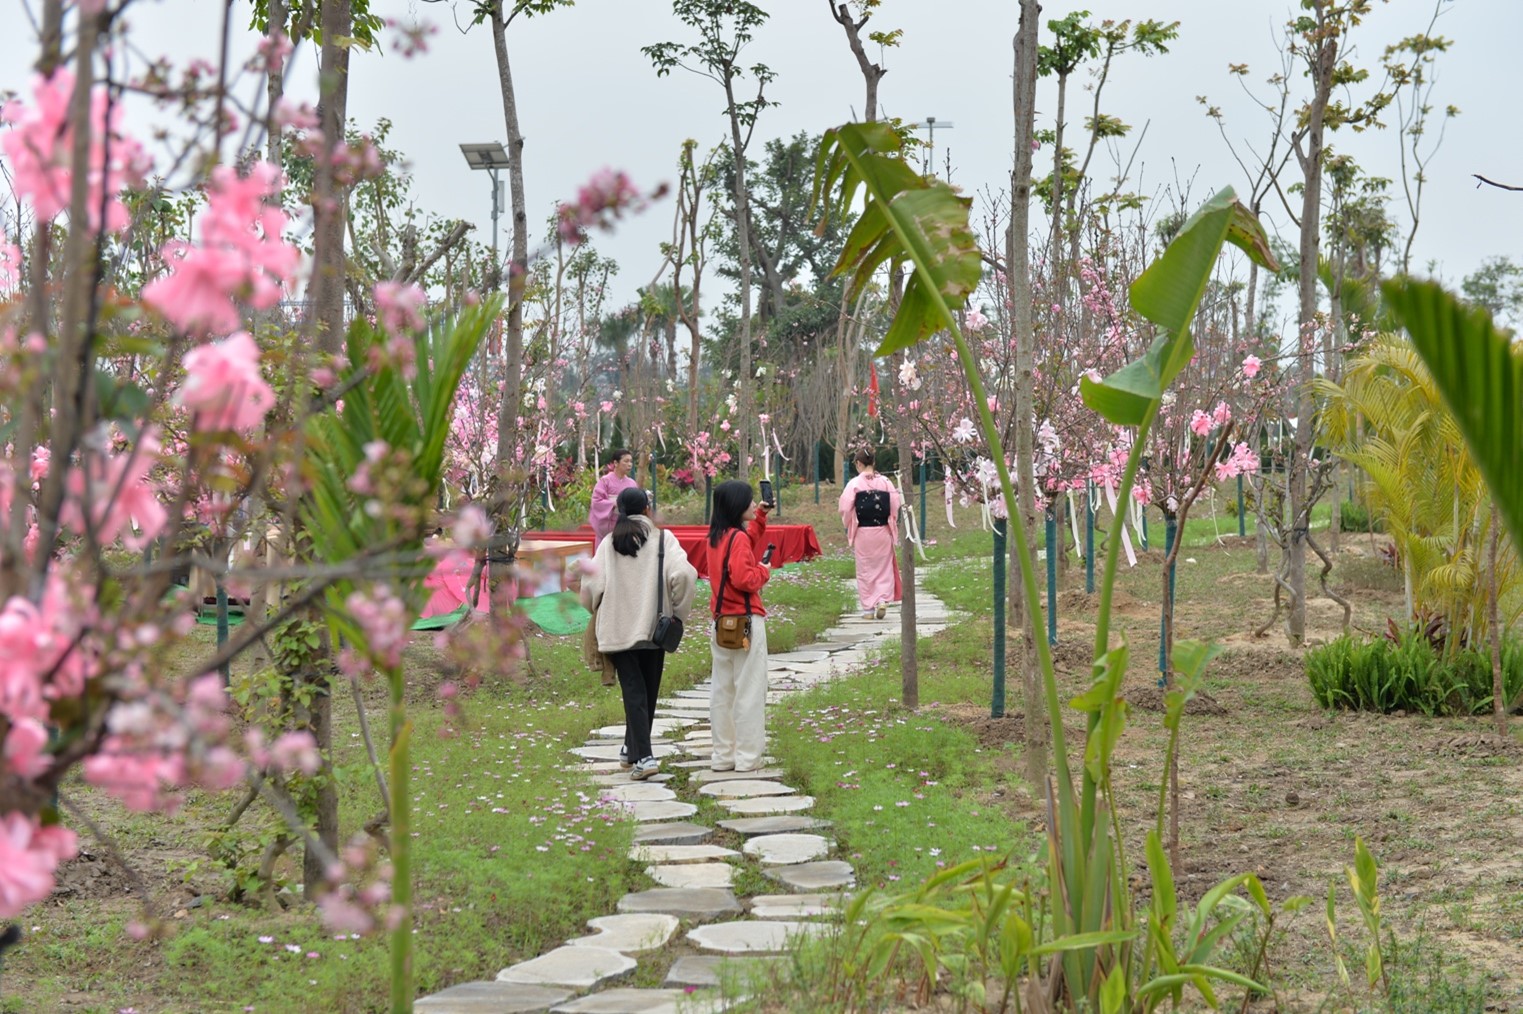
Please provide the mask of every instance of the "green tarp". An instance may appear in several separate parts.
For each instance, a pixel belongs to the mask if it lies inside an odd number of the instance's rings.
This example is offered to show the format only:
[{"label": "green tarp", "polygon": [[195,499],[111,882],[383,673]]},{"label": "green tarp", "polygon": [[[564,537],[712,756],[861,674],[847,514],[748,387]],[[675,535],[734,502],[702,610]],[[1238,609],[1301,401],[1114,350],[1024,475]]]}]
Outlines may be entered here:
[{"label": "green tarp", "polygon": [[[591,616],[579,603],[577,595],[571,591],[537,597],[517,599],[515,606],[546,633],[559,636],[582,633]],[[469,607],[463,604],[452,612],[419,619],[411,625],[412,631],[430,631],[448,628],[464,618]],[[197,616],[197,623],[214,627],[217,622],[216,609],[212,606],[204,606]],[[228,622],[231,627],[244,623],[241,606],[229,610]]]}]

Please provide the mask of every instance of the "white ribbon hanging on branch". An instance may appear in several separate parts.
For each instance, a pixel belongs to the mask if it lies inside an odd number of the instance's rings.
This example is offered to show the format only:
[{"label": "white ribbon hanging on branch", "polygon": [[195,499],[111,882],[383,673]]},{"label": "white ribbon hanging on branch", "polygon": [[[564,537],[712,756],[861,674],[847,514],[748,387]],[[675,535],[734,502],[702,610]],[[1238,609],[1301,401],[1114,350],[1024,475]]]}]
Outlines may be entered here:
[{"label": "white ribbon hanging on branch", "polygon": [[1084,551],[1084,544],[1078,524],[1077,517],[1077,510],[1075,503],[1074,491],[1070,489],[1066,491],[1067,513],[1076,548],[1080,559],[1083,559]]},{"label": "white ribbon hanging on branch", "polygon": [[944,471],[943,485],[945,509],[948,527],[954,529],[956,528],[953,512],[953,505],[952,484],[947,479]]},{"label": "white ribbon hanging on branch", "polygon": [[[1122,545],[1130,567],[1135,567],[1138,562],[1127,529],[1127,524],[1129,511],[1123,511],[1122,524],[1120,530]],[[1117,489],[1108,484],[1103,487],[1108,505],[1114,517],[1117,513]]]},{"label": "white ribbon hanging on branch", "polygon": [[902,470],[895,472],[894,481],[901,498],[900,516],[899,520],[902,532],[902,537],[916,547],[919,556],[922,561],[927,560],[923,544],[918,534],[919,528],[911,501],[904,493],[903,475]]}]

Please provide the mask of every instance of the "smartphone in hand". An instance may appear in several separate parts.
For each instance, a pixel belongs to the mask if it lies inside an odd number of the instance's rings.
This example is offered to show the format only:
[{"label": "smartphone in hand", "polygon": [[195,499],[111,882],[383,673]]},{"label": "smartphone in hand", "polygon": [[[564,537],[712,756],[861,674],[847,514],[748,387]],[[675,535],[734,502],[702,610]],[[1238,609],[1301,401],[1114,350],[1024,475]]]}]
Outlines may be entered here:
[{"label": "smartphone in hand", "polygon": [[760,502],[770,510],[775,505],[773,485],[770,480],[764,479],[760,481]]},{"label": "smartphone in hand", "polygon": [[776,548],[775,544],[769,543],[761,558],[760,562],[764,565],[770,565],[772,559]]}]

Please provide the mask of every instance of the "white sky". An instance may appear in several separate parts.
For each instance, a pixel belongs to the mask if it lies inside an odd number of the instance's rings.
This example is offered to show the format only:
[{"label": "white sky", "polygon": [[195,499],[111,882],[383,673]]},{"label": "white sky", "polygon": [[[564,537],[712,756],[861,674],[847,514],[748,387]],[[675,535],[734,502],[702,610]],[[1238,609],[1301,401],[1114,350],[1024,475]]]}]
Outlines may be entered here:
[{"label": "white sky", "polygon": [[[722,94],[712,82],[680,71],[659,80],[638,48],[655,41],[689,39],[664,0],[581,0],[575,7],[513,25],[510,42],[523,133],[530,222],[540,222],[595,169],[621,167],[642,187],[675,179],[674,163],[684,137],[710,146],[726,136]],[[1247,62],[1255,84],[1278,66],[1274,40],[1292,5],[1281,0],[1086,0],[1094,17],[1152,17],[1181,21],[1180,37],[1167,57],[1125,57],[1114,69],[1102,106],[1146,135],[1134,172],[1147,194],[1175,178],[1195,176],[1196,201],[1224,185],[1247,185],[1195,97],[1203,93],[1225,109],[1232,134],[1259,141],[1267,126],[1227,72],[1227,63]],[[1414,258],[1454,284],[1488,255],[1523,257],[1523,195],[1476,187],[1471,172],[1523,186],[1517,104],[1523,85],[1517,42],[1523,35],[1523,4],[1516,0],[1451,0],[1436,29],[1456,43],[1440,60],[1435,104],[1461,107],[1432,166]],[[384,115],[395,123],[391,142],[411,157],[419,206],[446,216],[475,220],[480,241],[490,242],[487,174],[468,171],[457,144],[505,139],[490,36],[483,27],[457,33],[448,4],[371,0],[381,17],[428,20],[440,25],[427,56],[354,55],[349,112],[363,129]],[[936,138],[953,159],[954,180],[971,193],[1009,180],[1011,44],[1019,8],[1014,0],[885,0],[876,27],[904,29],[903,45],[881,57],[888,68],[879,96],[888,113],[919,121],[929,115],[956,125]],[[764,112],[757,139],[828,128],[861,112],[863,85],[840,28],[828,15],[826,0],[765,0],[773,15],[745,56],[778,72],[768,95],[781,104]],[[141,49],[179,59],[215,53],[221,4],[215,0],[137,0],[132,16]],[[622,264],[615,297],[624,299],[650,280],[660,259],[655,244],[670,236],[670,201],[597,244]],[[1392,0],[1377,7],[1355,37],[1357,61],[1372,67],[1388,41],[1423,30],[1432,8],[1431,0]],[[0,0],[0,90],[24,90],[35,51],[22,0]],[[1391,130],[1332,138],[1372,173],[1396,177],[1398,136]],[[1050,88],[1039,95],[1038,126],[1050,126],[1053,104]],[[301,53],[296,76],[310,80],[316,59],[310,45]],[[1048,2],[1042,18],[1062,17],[1076,6]],[[1078,131],[1087,105],[1082,94],[1068,121]],[[247,25],[248,0],[235,0],[239,32]],[[1268,224],[1293,240],[1283,212]],[[459,16],[468,21],[469,1],[458,0]],[[1097,154],[1098,176],[1114,172]],[[1392,213],[1406,220],[1398,192]]]}]

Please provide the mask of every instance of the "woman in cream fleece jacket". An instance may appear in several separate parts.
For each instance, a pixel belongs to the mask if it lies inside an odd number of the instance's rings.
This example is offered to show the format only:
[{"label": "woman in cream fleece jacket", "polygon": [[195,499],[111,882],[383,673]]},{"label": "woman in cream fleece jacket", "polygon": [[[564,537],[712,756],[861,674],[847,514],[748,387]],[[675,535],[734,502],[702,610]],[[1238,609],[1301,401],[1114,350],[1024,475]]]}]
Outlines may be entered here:
[{"label": "woman in cream fleece jacket", "polygon": [[621,688],[626,717],[625,760],[636,780],[647,778],[657,770],[650,741],[665,652],[650,641],[657,619],[657,576],[659,548],[664,545],[662,613],[686,620],[694,599],[697,575],[676,537],[652,523],[645,491],[633,487],[619,492],[617,520],[612,532],[596,548],[591,573],[584,578],[581,590],[582,605],[596,612],[596,635],[599,649],[612,660]]}]

